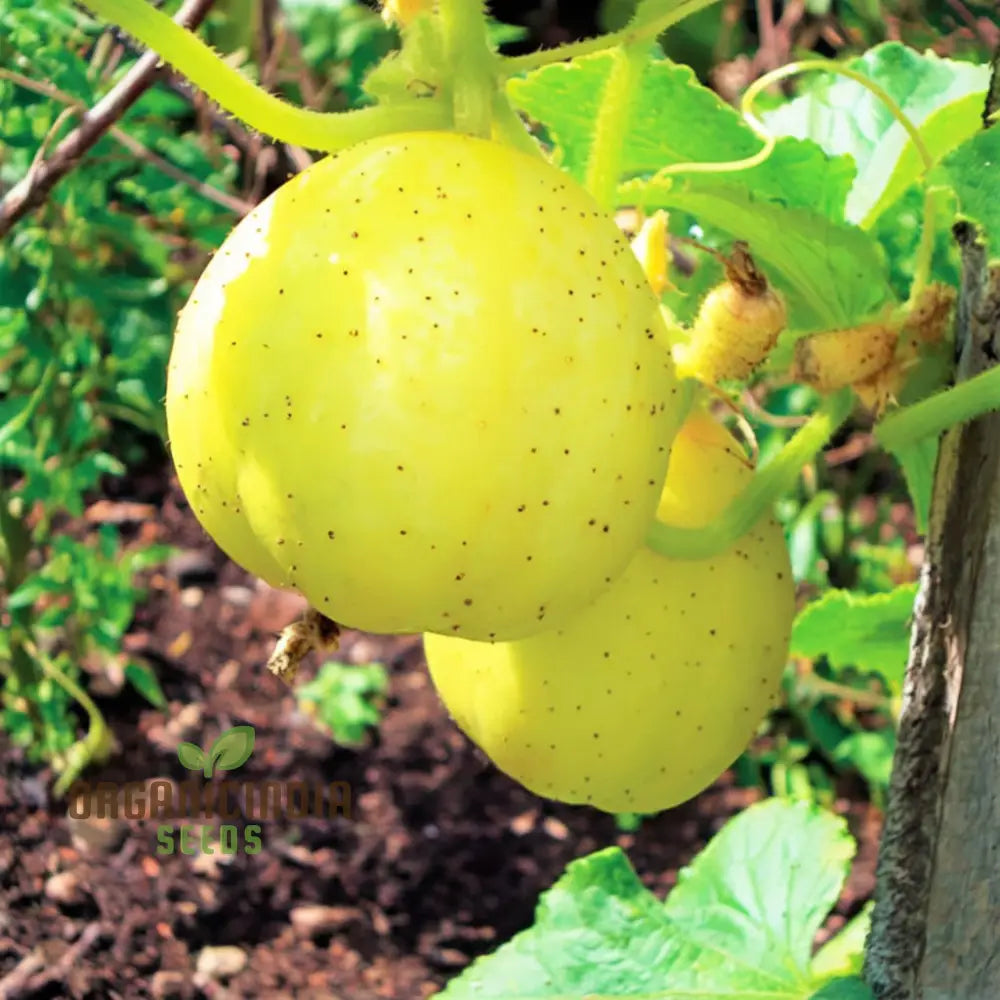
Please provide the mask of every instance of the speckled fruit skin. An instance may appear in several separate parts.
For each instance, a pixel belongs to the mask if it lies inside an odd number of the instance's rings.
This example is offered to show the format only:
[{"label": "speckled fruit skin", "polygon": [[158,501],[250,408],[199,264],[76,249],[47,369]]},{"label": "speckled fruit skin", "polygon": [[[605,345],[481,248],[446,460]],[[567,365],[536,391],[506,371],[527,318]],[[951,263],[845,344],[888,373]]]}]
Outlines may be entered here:
[{"label": "speckled fruit skin", "polygon": [[[692,562],[670,561],[646,549],[639,552],[621,578],[569,624],[516,642],[492,644],[425,635],[425,650],[433,681],[456,722],[500,768],[539,795],[571,803],[588,803],[607,811],[655,812],[689,799],[708,785],[742,752],[779,690],[794,613],[794,590],[786,545],[779,525],[768,516],[721,558]],[[752,472],[728,431],[701,414],[687,422],[676,439],[658,516],[669,522],[690,527],[706,523],[744,486]]]},{"label": "speckled fruit skin", "polygon": [[520,637],[571,616],[625,570],[653,515],[680,415],[678,384],[672,361],[658,344],[659,308],[624,237],[584,190],[555,167],[504,146],[452,133],[414,133],[376,139],[316,164],[290,181],[241,221],[206,268],[180,318],[168,372],[167,415],[170,443],[180,482],[203,526],[233,559],[274,585],[298,589],[320,611],[346,626],[384,633],[438,631],[479,639]]}]

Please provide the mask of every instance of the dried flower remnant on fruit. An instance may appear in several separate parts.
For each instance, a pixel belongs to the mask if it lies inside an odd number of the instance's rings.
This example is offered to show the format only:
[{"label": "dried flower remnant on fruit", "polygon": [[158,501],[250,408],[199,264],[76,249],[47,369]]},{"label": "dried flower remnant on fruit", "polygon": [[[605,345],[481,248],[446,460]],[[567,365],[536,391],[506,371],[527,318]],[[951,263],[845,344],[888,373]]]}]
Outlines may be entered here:
[{"label": "dried flower remnant on fruit", "polygon": [[330,652],[338,649],[340,630],[335,622],[314,609],[309,608],[302,617],[289,625],[283,630],[267,663],[267,669],[289,684],[293,682],[303,660],[313,651]]},{"label": "dried flower remnant on fruit", "polygon": [[751,255],[746,242],[738,241],[729,256],[724,258],[726,280],[708,293],[694,322],[688,342],[677,346],[674,352],[680,374],[695,377],[707,384],[715,384],[721,380],[747,378],[764,360],[775,344],[787,321],[787,310],[781,295],[773,289]]}]

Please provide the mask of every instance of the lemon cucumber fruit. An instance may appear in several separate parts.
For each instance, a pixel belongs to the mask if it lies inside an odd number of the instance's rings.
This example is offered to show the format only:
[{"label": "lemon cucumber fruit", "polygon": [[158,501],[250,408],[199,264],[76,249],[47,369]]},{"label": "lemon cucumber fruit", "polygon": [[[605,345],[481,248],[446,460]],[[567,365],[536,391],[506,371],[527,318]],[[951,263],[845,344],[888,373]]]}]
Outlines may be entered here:
[{"label": "lemon cucumber fruit", "polygon": [[[570,622],[518,642],[486,643],[426,634],[425,649],[432,678],[442,699],[459,726],[503,770],[537,794],[571,803],[588,803],[611,812],[655,812],[688,799],[710,784],[743,750],[778,693],[794,612],[794,590],[787,549],[779,524],[766,516],[730,550],[716,558],[690,562],[666,559],[645,548],[636,555],[622,577]],[[658,513],[664,521],[693,528],[711,521],[742,489],[753,472],[730,433],[701,412],[687,421],[677,436]]]},{"label": "lemon cucumber fruit", "polygon": [[656,508],[682,406],[673,362],[661,348],[659,306],[623,234],[583,189],[554,166],[504,145],[454,133],[421,132],[378,138],[316,163],[284,185],[240,222],[208,265],[180,317],[168,373],[167,414],[170,443],[181,485],[203,527],[235,561],[276,586],[298,589],[317,610],[346,626],[386,633],[428,631],[486,640],[519,638],[570,618],[619,576],[636,552]]}]

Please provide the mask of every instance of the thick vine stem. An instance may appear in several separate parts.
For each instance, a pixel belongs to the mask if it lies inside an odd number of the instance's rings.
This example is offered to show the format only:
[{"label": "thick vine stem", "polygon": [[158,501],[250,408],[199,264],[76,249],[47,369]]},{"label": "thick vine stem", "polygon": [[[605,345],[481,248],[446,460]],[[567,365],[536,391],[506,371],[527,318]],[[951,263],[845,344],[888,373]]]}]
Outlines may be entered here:
[{"label": "thick vine stem", "polygon": [[606,83],[595,130],[586,173],[586,187],[602,207],[609,210],[614,207],[617,184],[622,171],[624,142],[635,99],[649,55],[649,44],[644,42],[618,48],[614,52],[614,61]]},{"label": "thick vine stem", "polygon": [[447,56],[452,67],[451,90],[455,126],[459,131],[483,137],[490,135],[493,114],[493,97],[497,90],[496,58],[489,47],[484,7],[481,0],[440,0],[440,17]]},{"label": "thick vine stem", "polygon": [[721,0],[678,0],[670,10],[646,19],[636,18],[622,29],[593,38],[519,56],[504,57],[501,63],[501,71],[507,77],[532,71],[543,66],[616,48],[644,42],[651,42],[662,33],[689,16]]},{"label": "thick vine stem", "polygon": [[774,502],[792,487],[800,474],[802,467],[811,461],[850,414],[854,401],[851,389],[843,389],[827,398],[806,424],[799,429],[774,459],[756,473],[750,484],[726,509],[718,519],[701,528],[682,528],[655,521],[646,536],[646,544],[657,553],[670,559],[691,560],[710,558],[727,551],[770,509]]},{"label": "thick vine stem", "polygon": [[388,132],[445,128],[451,124],[451,111],[447,104],[431,98],[415,99],[367,109],[336,113],[322,113],[294,106],[264,91],[227,64],[205,43],[143,0],[81,0],[94,13],[123,29],[157,53],[224,109],[248,125],[277,140],[317,150],[332,152]]},{"label": "thick vine stem", "polygon": [[927,437],[940,435],[944,431],[992,411],[1000,410],[1000,368],[996,367],[982,372],[968,380],[897,411],[882,420],[875,428],[876,439],[887,450],[894,451]]}]

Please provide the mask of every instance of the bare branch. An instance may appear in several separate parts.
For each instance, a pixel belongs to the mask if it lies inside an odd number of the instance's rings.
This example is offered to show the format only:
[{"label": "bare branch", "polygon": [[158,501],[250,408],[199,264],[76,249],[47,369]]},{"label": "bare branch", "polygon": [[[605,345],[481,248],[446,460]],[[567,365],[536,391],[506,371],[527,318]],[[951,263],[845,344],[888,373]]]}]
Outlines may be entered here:
[{"label": "bare branch", "polygon": [[[112,125],[106,133],[137,158],[147,163],[173,179],[188,186],[197,193],[240,216],[249,212],[254,205],[250,202],[233,196],[182,170],[149,149],[118,126]],[[19,73],[0,68],[0,79],[7,79],[22,87],[47,97],[53,101],[67,105],[57,118],[43,141],[23,182],[30,186],[36,171],[45,165],[44,155],[50,143],[68,117],[84,114],[87,110],[86,105],[78,101],[71,95],[48,83],[36,81]]]},{"label": "bare branch", "polygon": [[[83,113],[81,123],[60,142],[49,158],[34,165],[28,175],[10,189],[0,202],[0,237],[4,236],[17,220],[42,204],[54,186],[78,164],[85,153],[112,128],[125,112],[154,82],[159,58],[154,52],[146,52],[114,87],[90,109]],[[185,26],[195,28],[204,18],[214,0],[186,0],[174,20]]]}]

